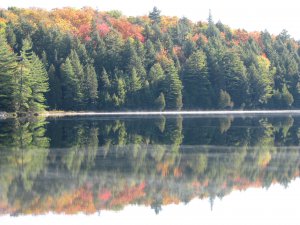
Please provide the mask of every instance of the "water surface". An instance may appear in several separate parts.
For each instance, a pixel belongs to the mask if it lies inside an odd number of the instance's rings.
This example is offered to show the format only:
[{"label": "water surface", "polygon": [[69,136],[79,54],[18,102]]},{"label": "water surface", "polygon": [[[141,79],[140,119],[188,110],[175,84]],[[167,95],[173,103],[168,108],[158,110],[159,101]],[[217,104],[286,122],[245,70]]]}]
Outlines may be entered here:
[{"label": "water surface", "polygon": [[[113,224],[140,222],[145,224],[145,217],[148,224],[198,224],[201,219],[208,224],[219,224],[220,220],[229,224],[252,224],[256,221],[248,219],[267,220],[274,225],[283,218],[290,219],[288,225],[299,220],[294,209],[299,202],[300,187],[299,176],[300,163],[299,134],[300,117],[291,114],[281,115],[267,115],[262,115],[218,116],[188,115],[147,115],[68,117],[41,119],[6,120],[0,121],[0,224],[46,224],[45,221],[82,220],[94,225],[99,222]],[[282,212],[274,217],[274,211]],[[229,213],[228,208],[232,209],[233,215]]]}]

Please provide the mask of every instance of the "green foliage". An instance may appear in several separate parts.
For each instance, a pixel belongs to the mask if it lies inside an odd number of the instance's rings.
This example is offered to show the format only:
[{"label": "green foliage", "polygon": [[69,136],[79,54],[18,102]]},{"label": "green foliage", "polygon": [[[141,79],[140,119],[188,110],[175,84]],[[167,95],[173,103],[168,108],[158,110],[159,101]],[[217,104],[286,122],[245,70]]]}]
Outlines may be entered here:
[{"label": "green foliage", "polygon": [[162,12],[156,7],[154,7],[152,11],[152,12],[149,13],[149,18],[153,21],[151,22],[155,23],[159,24],[161,20],[160,13]]},{"label": "green foliage", "polygon": [[56,70],[53,64],[52,63],[48,70],[49,84],[49,91],[46,95],[47,101],[48,104],[51,109],[58,109],[62,107],[62,91],[61,82],[57,75]]},{"label": "green foliage", "polygon": [[270,68],[270,61],[264,57],[258,56],[255,61],[256,65],[252,64],[249,69],[250,90],[250,94],[252,97],[251,101],[255,106],[259,106],[261,104],[267,104],[270,98],[272,97],[273,93],[274,80],[273,78],[275,73],[275,69],[274,68]]},{"label": "green foliage", "polygon": [[83,100],[85,108],[96,108],[96,105],[98,97],[98,84],[97,75],[93,66],[94,65],[88,64],[84,69],[83,88]]},{"label": "green foliage", "polygon": [[21,113],[19,114],[27,113],[31,114],[45,110],[46,108],[45,102],[46,102],[45,94],[48,92],[49,88],[47,71],[45,69],[44,65],[37,56],[32,50],[32,46],[30,40],[24,40],[23,45],[19,59],[19,70],[17,74],[15,86],[16,86],[16,96],[15,94],[16,101],[15,105],[16,112]]},{"label": "green foliage", "polygon": [[164,70],[166,75],[164,82],[163,92],[165,96],[166,104],[166,109],[173,110],[179,110],[181,109],[183,105],[182,100],[182,83],[172,61],[168,61],[164,66]]},{"label": "green foliage", "polygon": [[162,91],[155,101],[155,106],[159,111],[163,111],[165,108],[166,104],[164,94],[163,95]]},{"label": "green foliage", "polygon": [[48,77],[47,72],[43,64],[35,54],[33,53],[32,57],[31,68],[31,74],[30,74],[32,81],[30,85],[32,92],[32,96],[29,103],[31,113],[32,112],[37,112],[45,110],[46,108],[45,101],[46,103],[45,92],[46,94],[49,90]]},{"label": "green foliage", "polygon": [[207,108],[211,107],[211,86],[210,82],[208,78],[208,71],[207,66],[206,57],[203,51],[200,50],[193,53],[188,59],[183,70],[182,75],[183,87],[189,87],[184,89],[184,101],[186,108]]},{"label": "green foliage", "polygon": [[82,102],[82,93],[80,89],[80,81],[79,81],[77,76],[74,71],[71,61],[68,57],[65,62],[61,66],[60,70],[62,82],[62,103],[66,109],[70,110],[71,109],[76,109]]},{"label": "green foliage", "polygon": [[289,107],[293,104],[294,100],[293,96],[289,91],[286,85],[284,85],[282,91],[282,98],[284,106],[288,106]]},{"label": "green foliage", "polygon": [[231,100],[231,98],[229,94],[225,91],[224,92],[221,88],[219,100],[219,106],[221,109],[228,108],[232,108],[234,104],[233,103]]},{"label": "green foliage", "polygon": [[247,91],[248,89],[247,84],[246,69],[243,63],[236,52],[226,52],[222,60],[222,70],[224,74],[224,82],[225,86],[223,87],[232,97],[233,103],[234,101],[235,106],[241,106],[244,102],[247,97]]},{"label": "green foliage", "polygon": [[5,39],[4,35],[0,35],[0,109],[2,110],[11,111],[15,111],[16,93],[17,89],[15,83],[16,76],[17,70],[17,64],[16,60],[17,58],[8,45]]}]

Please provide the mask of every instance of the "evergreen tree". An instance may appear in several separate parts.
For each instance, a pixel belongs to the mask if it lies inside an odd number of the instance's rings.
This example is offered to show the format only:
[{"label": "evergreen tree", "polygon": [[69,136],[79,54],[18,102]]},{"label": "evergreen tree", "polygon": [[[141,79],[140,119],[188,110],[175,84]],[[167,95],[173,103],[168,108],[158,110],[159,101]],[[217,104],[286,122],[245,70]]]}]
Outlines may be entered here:
[{"label": "evergreen tree", "polygon": [[[155,85],[153,84],[157,84],[157,82],[163,79],[164,79],[164,72],[160,64],[161,63],[155,63],[151,68],[149,72],[148,79],[150,83],[150,84]],[[155,89],[157,88],[156,86]]]},{"label": "evergreen tree", "polygon": [[237,54],[237,53],[230,51],[231,52],[226,52],[222,60],[222,70],[224,74],[224,82],[225,86],[223,87],[232,97],[234,104],[238,107],[242,105],[247,97],[247,88],[248,90],[247,84],[246,69],[242,62]]},{"label": "evergreen tree", "polygon": [[83,93],[84,74],[84,71],[83,66],[80,61],[79,57],[76,51],[75,50],[71,50],[71,52],[69,56],[70,61],[72,65],[73,70],[77,80],[79,81],[79,84],[80,92]]},{"label": "evergreen tree", "polygon": [[134,41],[131,39],[130,39],[126,42],[125,46],[124,57],[123,55],[124,61],[123,59],[125,71],[127,71],[127,73],[129,73],[133,70],[131,69],[135,69],[137,74],[140,78],[141,80],[145,80],[146,78],[146,72],[141,60],[140,55],[139,57],[135,48]]},{"label": "evergreen tree", "polygon": [[104,37],[105,49],[105,55],[106,56],[102,57],[104,62],[104,66],[108,72],[112,73],[113,72],[115,68],[119,68],[121,66],[122,58],[122,54],[124,46],[124,41],[122,37],[121,38],[121,34],[116,31],[112,30]]},{"label": "evergreen tree", "polygon": [[208,75],[206,57],[203,51],[199,50],[199,51],[193,53],[187,61],[184,69],[182,73],[182,77],[184,89],[184,103],[187,108],[209,108],[211,105],[211,87]]},{"label": "evergreen tree", "polygon": [[208,37],[218,37],[220,34],[220,32],[216,25],[214,23],[212,16],[211,10],[209,10],[208,25],[208,29],[207,27],[206,33]]},{"label": "evergreen tree", "polygon": [[128,96],[127,101],[129,101],[128,105],[131,107],[136,107],[140,105],[141,104],[140,99],[141,96],[139,95],[141,94],[140,91],[142,87],[141,81],[136,72],[135,68],[133,68],[131,73],[129,77],[129,81],[127,85],[128,86],[128,90],[127,94]]},{"label": "evergreen tree", "polygon": [[33,96],[32,94],[31,83],[33,82],[33,78],[31,77],[31,73],[32,65],[31,67],[32,59],[32,49],[31,44],[29,40],[25,40],[24,42],[23,40],[23,45],[19,59],[19,66],[16,78],[16,94],[15,98],[16,100],[16,104],[15,111],[21,115],[25,114],[30,111],[30,107],[29,102]]},{"label": "evergreen tree", "polygon": [[84,71],[83,90],[83,96],[85,108],[95,108],[98,97],[98,82],[96,73],[94,68],[93,65],[89,64],[85,67]]},{"label": "evergreen tree", "polygon": [[80,40],[77,38],[73,40],[73,46],[74,44],[73,48],[76,52],[80,61],[83,66],[87,65],[88,63],[92,63],[88,55],[86,48],[84,44],[80,43]]},{"label": "evergreen tree", "polygon": [[16,95],[17,87],[16,81],[17,65],[17,61],[16,63],[17,58],[8,45],[6,41],[4,36],[0,34],[0,108],[1,110],[10,111],[14,111],[15,109],[15,104],[17,99],[15,99]]},{"label": "evergreen tree", "polygon": [[156,54],[153,43],[149,40],[147,40],[145,44],[145,67],[148,71],[154,64],[156,59]]},{"label": "evergreen tree", "polygon": [[136,71],[134,67],[131,72],[131,73],[129,81],[129,91],[133,93],[135,93],[139,91],[142,87],[142,85],[139,77],[138,76]]},{"label": "evergreen tree", "polygon": [[50,109],[60,109],[62,106],[62,91],[61,82],[57,75],[56,70],[53,64],[51,64],[48,71],[49,83],[49,91],[46,95],[47,101],[48,104]]},{"label": "evergreen tree", "polygon": [[161,11],[156,7],[154,7],[152,11],[152,12],[149,13],[149,17],[152,21],[154,23],[159,24],[161,20],[161,16],[160,15]]},{"label": "evergreen tree", "polygon": [[163,111],[165,108],[166,104],[164,94],[163,95],[162,91],[155,101],[155,108],[159,110],[159,111]]},{"label": "evergreen tree", "polygon": [[43,64],[45,69],[47,70],[49,67],[47,55],[45,51],[43,51],[42,54],[41,61]]},{"label": "evergreen tree", "polygon": [[15,47],[16,47],[17,43],[16,36],[14,32],[13,25],[12,23],[8,23],[6,27],[6,36],[7,42],[12,48]]},{"label": "evergreen tree", "polygon": [[190,20],[189,20],[185,17],[181,18],[180,18],[177,24],[177,26],[175,38],[175,43],[176,43],[182,46],[184,42],[187,38],[186,38],[191,31],[192,29],[192,24]]},{"label": "evergreen tree", "polygon": [[30,66],[30,72],[31,82],[30,87],[32,91],[32,97],[31,97],[29,102],[30,112],[33,112],[31,113],[42,111],[46,109],[46,104],[45,106],[46,101],[45,94],[49,91],[48,76],[48,75],[43,63],[41,62],[35,53],[32,53],[32,56]]},{"label": "evergreen tree", "polygon": [[73,69],[71,61],[68,57],[65,62],[61,66],[60,71],[62,79],[62,100],[63,106],[64,108],[69,110],[74,109],[80,109],[79,105],[81,105],[82,98],[82,94],[80,88],[80,84],[78,79]]},{"label": "evergreen tree", "polygon": [[282,97],[283,103],[283,107],[289,107],[293,104],[294,100],[293,96],[289,91],[286,85],[284,85],[282,91]]},{"label": "evergreen tree", "polygon": [[183,105],[182,98],[182,83],[180,79],[172,61],[168,61],[164,66],[164,70],[166,75],[164,82],[164,90],[163,92],[165,96],[166,104],[166,109],[176,110],[180,110],[181,109]]},{"label": "evergreen tree", "polygon": [[[93,41],[91,41],[93,45],[92,47],[94,47],[89,51],[91,51],[90,55],[94,60],[94,65],[96,73],[99,75],[101,74],[105,63],[106,51],[106,47],[103,39],[101,38],[100,37],[98,31],[96,37],[91,40]],[[95,44],[95,48],[94,46]]]},{"label": "evergreen tree", "polygon": [[226,51],[226,47],[219,38],[215,37],[210,37],[208,45],[205,49],[207,57],[208,68],[209,76],[209,80],[211,84],[213,92],[212,92],[211,96],[214,102],[218,102],[218,99],[219,93],[221,89],[225,90],[225,85],[224,72],[222,66],[222,61],[224,57]]},{"label": "evergreen tree", "polygon": [[112,85],[108,74],[104,68],[99,79],[99,91],[100,105],[100,109],[110,108],[111,106],[111,87]]},{"label": "evergreen tree", "polygon": [[30,40],[24,40],[23,45],[19,59],[20,59],[19,71],[17,74],[16,83],[17,87],[16,94],[16,112],[22,115],[26,113],[34,114],[33,113],[45,110],[46,106],[45,104],[46,100],[45,95],[48,91],[49,88],[48,83],[48,78],[47,73],[43,64],[34,52],[32,52],[32,46]]},{"label": "evergreen tree", "polygon": [[126,86],[124,80],[121,78],[116,78],[114,81],[112,99],[113,107],[114,105],[115,109],[121,109],[124,105],[126,98]]},{"label": "evergreen tree", "polygon": [[266,105],[271,98],[273,94],[273,90],[274,80],[275,69],[271,68],[270,67],[270,61],[264,57],[258,56],[255,61],[256,65],[252,64],[249,69],[250,95],[251,96],[250,103],[253,107],[257,107],[260,105]]}]

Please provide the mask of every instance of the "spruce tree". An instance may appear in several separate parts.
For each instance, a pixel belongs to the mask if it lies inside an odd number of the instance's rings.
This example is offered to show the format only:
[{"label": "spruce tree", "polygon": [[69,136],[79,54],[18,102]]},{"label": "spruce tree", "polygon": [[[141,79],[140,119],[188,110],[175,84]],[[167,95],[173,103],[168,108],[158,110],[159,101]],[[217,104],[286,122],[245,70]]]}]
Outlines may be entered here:
[{"label": "spruce tree", "polygon": [[[161,63],[155,63],[151,68],[149,72],[148,78],[148,82],[149,81],[151,85],[153,85],[157,84],[157,82],[163,79],[164,79],[164,72],[160,64]],[[156,87],[155,88],[156,90]]]},{"label": "spruce tree", "polygon": [[57,75],[56,70],[53,64],[51,64],[48,71],[49,83],[49,91],[46,95],[47,101],[48,104],[50,109],[60,109],[62,106],[62,89],[61,82],[58,76]]},{"label": "spruce tree", "polygon": [[83,91],[84,95],[83,98],[84,100],[85,108],[95,108],[98,97],[98,82],[96,73],[94,68],[93,65],[89,64],[85,67],[84,72]]},{"label": "spruce tree", "polygon": [[67,110],[74,109],[79,109],[81,108],[77,105],[81,105],[82,101],[82,95],[78,78],[77,77],[74,72],[71,62],[69,58],[67,58],[64,64],[61,65],[60,71],[62,79],[62,93],[63,105],[64,109],[69,109]]},{"label": "spruce tree", "polygon": [[211,105],[211,86],[210,82],[208,78],[208,71],[207,66],[206,57],[203,51],[200,50],[193,53],[187,61],[184,68],[182,73],[182,77],[184,89],[184,103],[187,108],[209,108]]},{"label": "spruce tree", "polygon": [[139,77],[138,76],[136,71],[134,67],[131,72],[130,78],[129,81],[129,91],[133,93],[137,93],[142,87],[142,85]]},{"label": "spruce tree", "polygon": [[261,56],[257,56],[255,59],[254,63],[250,66],[249,71],[249,78],[250,88],[249,90],[251,98],[250,100],[252,107],[257,107],[263,105],[267,105],[268,102],[271,98],[273,94],[274,90],[273,91],[274,79],[274,75],[276,71],[275,69],[271,67],[270,62],[269,60]]},{"label": "spruce tree", "polygon": [[283,106],[285,107],[289,107],[293,104],[294,100],[293,96],[289,91],[286,85],[284,85],[282,90],[282,94]]},{"label": "spruce tree", "polygon": [[79,88],[78,92],[79,92],[77,97],[79,98],[78,101],[79,104],[82,104],[83,102],[84,83],[84,70],[83,66],[80,61],[79,57],[76,51],[72,49],[69,57],[71,62],[75,77],[76,77],[76,81],[78,81]]},{"label": "spruce tree", "polygon": [[231,52],[226,52],[222,60],[222,70],[224,74],[224,82],[225,86],[223,87],[232,97],[233,103],[234,101],[235,106],[241,106],[244,102],[246,98],[248,88],[247,85],[246,69],[243,63],[239,57],[236,52],[235,52],[229,51]]},{"label": "spruce tree", "polygon": [[143,65],[141,58],[137,53],[137,52],[135,48],[134,42],[132,39],[128,39],[126,43],[125,48],[123,55],[123,60],[125,71],[130,74],[133,68],[136,70],[137,76],[139,76],[141,80],[145,80],[146,78],[146,71]]},{"label": "spruce tree", "polygon": [[112,84],[109,76],[104,67],[103,70],[99,78],[99,90],[98,94],[100,102],[99,103],[100,109],[109,109],[111,106],[111,92]]},{"label": "spruce tree", "polygon": [[156,58],[156,54],[153,43],[149,40],[147,40],[145,44],[145,60],[144,64],[146,69],[148,70],[154,65]]},{"label": "spruce tree", "polygon": [[161,17],[160,15],[161,11],[156,7],[154,7],[152,11],[152,12],[149,13],[149,17],[152,21],[154,23],[159,24],[161,21]]},{"label": "spruce tree", "polygon": [[139,106],[141,102],[140,101],[141,96],[140,95],[139,91],[141,90],[142,86],[142,84],[140,78],[139,78],[135,69],[136,68],[133,68],[131,73],[129,77],[129,81],[127,85],[128,86],[128,90],[127,94],[128,96],[127,100],[129,103],[128,105],[131,107],[135,107]]},{"label": "spruce tree", "polygon": [[183,105],[182,98],[182,83],[175,68],[173,61],[170,60],[166,62],[164,66],[164,70],[166,75],[164,82],[164,90],[163,92],[165,96],[166,104],[166,109],[175,110],[179,110],[181,109]]}]

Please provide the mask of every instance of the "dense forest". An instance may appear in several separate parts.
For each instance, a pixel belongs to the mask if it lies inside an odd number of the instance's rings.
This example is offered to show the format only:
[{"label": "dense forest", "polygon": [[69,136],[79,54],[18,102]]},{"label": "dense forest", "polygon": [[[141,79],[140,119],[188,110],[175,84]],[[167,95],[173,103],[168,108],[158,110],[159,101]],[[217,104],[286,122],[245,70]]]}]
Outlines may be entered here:
[{"label": "dense forest", "polygon": [[32,113],[43,110],[97,110],[101,111],[122,110],[165,110],[198,109],[245,109],[300,108],[300,51],[299,44],[284,31],[276,36],[266,32],[249,32],[239,29],[235,30],[219,22],[215,23],[210,13],[207,21],[195,23],[186,18],[166,17],[155,7],[147,16],[127,17],[118,11],[101,12],[87,7],[80,9],[69,8],[55,9],[50,11],[39,9],[23,9],[13,7],[6,9],[0,9],[0,111]]},{"label": "dense forest", "polygon": [[89,118],[73,119],[59,118],[47,120],[40,118],[5,120],[0,122],[0,215],[10,214],[15,215],[25,214],[42,215],[49,213],[75,214],[80,212],[87,213],[95,213],[102,210],[119,210],[130,204],[146,205],[151,207],[158,213],[164,205],[183,202],[187,203],[196,197],[203,199],[210,198],[212,202],[217,197],[221,198],[229,194],[234,190],[244,190],[250,187],[269,187],[276,182],[286,186],[300,174],[300,153],[299,149],[300,117],[238,118],[231,117],[213,118],[196,118],[180,117],[155,117],[138,120],[134,118],[109,118],[93,120]]}]

